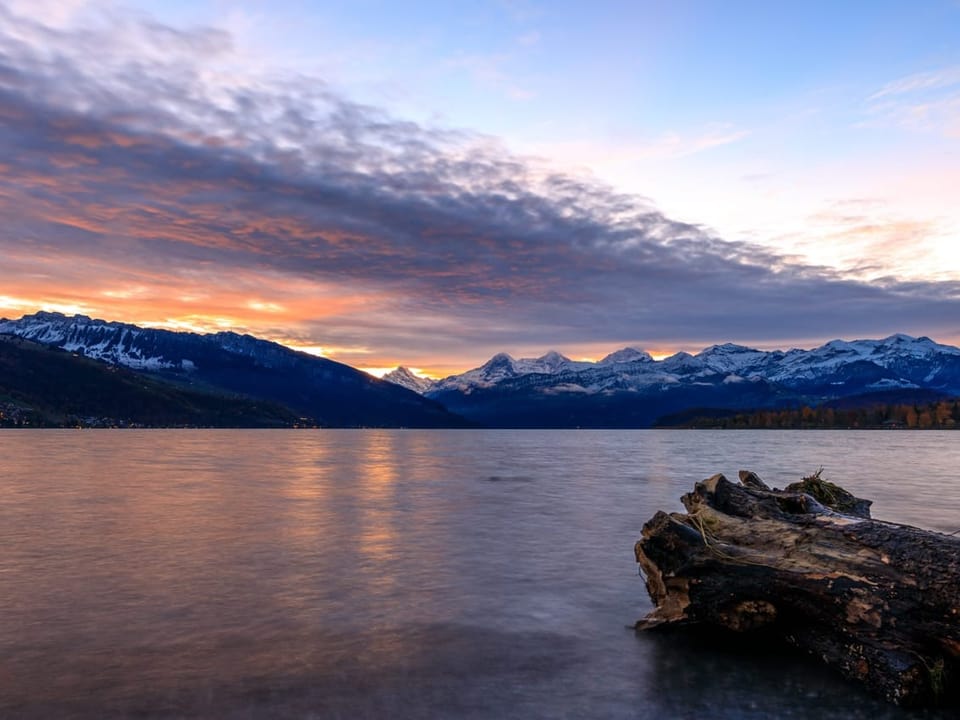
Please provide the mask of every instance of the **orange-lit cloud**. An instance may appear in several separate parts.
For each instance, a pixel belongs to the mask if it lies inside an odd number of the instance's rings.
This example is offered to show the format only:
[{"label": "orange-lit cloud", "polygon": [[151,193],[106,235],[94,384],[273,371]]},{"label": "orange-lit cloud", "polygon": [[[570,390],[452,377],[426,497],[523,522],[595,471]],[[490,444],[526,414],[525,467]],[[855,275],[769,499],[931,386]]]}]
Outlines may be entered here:
[{"label": "orange-lit cloud", "polygon": [[[945,282],[867,283],[794,261],[759,246],[724,241],[700,227],[671,220],[644,200],[577,177],[548,172],[468,133],[430,130],[351,103],[320,86],[294,77],[269,85],[237,77],[230,86],[211,87],[202,71],[230,42],[218,33],[191,33],[125,19],[140,44],[121,43],[100,59],[87,56],[93,36],[37,25],[0,8],[0,47],[9,47],[0,67],[0,146],[5,148],[0,177],[0,272],[4,280],[0,311],[8,315],[54,308],[167,328],[250,332],[367,368],[387,368],[403,362],[436,377],[474,365],[500,349],[531,356],[553,347],[573,356],[598,357],[626,344],[667,352],[727,340],[761,344],[784,340],[909,332],[947,339],[960,333],[960,285]],[[876,230],[864,223],[835,231],[891,246],[907,227]],[[719,127],[703,147],[737,141],[741,131]],[[42,46],[55,40],[64,62],[51,65]]]}]

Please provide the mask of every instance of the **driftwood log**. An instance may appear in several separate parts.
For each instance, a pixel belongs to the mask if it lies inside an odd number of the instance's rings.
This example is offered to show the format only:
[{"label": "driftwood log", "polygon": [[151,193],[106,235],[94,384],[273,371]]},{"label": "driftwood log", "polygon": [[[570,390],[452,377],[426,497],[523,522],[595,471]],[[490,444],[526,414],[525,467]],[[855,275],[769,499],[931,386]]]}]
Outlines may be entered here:
[{"label": "driftwood log", "polygon": [[718,475],[696,484],[694,491],[681,497],[687,514],[658,512],[645,526],[634,550],[655,609],[637,624],[638,629],[697,624],[773,636],[810,653],[894,703],[905,705],[955,705],[960,687],[960,538],[869,518],[870,502],[855,497],[816,474],[782,490],[771,489],[754,473],[741,470],[739,486]]}]

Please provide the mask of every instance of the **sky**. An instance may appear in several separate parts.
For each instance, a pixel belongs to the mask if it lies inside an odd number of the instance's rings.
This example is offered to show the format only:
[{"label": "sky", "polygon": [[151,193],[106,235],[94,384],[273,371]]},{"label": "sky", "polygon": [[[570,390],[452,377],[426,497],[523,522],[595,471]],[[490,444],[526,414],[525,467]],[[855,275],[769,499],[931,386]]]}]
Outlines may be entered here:
[{"label": "sky", "polygon": [[555,349],[577,359],[599,357],[626,345],[661,355],[730,341],[766,349],[815,346],[834,338],[882,337],[897,332],[960,344],[960,0],[772,3],[747,0],[650,2],[499,0],[428,2],[265,0],[0,0],[0,315],[12,318],[43,309],[198,332],[228,329],[250,333],[377,372],[401,364],[438,377],[476,367],[497,351],[528,358]]}]

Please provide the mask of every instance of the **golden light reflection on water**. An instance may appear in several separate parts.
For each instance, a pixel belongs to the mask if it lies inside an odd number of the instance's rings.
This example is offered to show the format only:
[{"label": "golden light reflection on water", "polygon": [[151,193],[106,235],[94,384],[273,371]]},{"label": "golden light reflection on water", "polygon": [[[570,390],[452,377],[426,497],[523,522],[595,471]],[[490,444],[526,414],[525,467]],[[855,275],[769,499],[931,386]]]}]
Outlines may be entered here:
[{"label": "golden light reflection on water", "polygon": [[357,538],[359,551],[367,567],[377,569],[366,577],[373,592],[384,592],[397,585],[393,570],[398,550],[395,528],[396,502],[396,486],[398,475],[396,464],[400,459],[396,451],[397,434],[388,432],[366,432],[364,436],[365,445],[362,454],[366,461],[358,468],[357,487],[364,501]]},{"label": "golden light reflection on water", "polygon": [[[470,431],[1,431],[0,439],[0,718],[97,717],[116,717],[395,717],[399,697],[416,717],[477,717],[516,716],[517,709],[541,708],[543,718],[567,715],[578,698],[628,698],[624,708],[604,717],[635,718],[637,706],[668,718],[678,715],[661,688],[665,674],[623,626],[644,613],[631,549],[643,523],[658,509],[671,509],[694,482],[713,472],[751,466],[773,483],[795,478],[813,461],[826,465],[831,478],[876,502],[876,516],[955,532],[960,503],[953,479],[959,456],[951,433],[472,432]],[[758,688],[753,667],[728,672],[750,692],[732,696],[728,720],[765,692],[774,718],[783,694],[781,675]],[[845,701],[845,686],[824,696],[834,705]],[[906,465],[925,469],[906,478],[897,470]],[[696,698],[714,703],[717,695],[707,689]]]}]

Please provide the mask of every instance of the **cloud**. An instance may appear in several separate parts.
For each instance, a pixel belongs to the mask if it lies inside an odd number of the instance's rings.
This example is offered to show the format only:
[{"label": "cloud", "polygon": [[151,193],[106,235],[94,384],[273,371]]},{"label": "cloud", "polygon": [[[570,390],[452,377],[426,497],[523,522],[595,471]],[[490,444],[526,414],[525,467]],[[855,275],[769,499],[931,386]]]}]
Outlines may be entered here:
[{"label": "cloud", "polygon": [[890,82],[868,97],[869,101],[877,100],[889,96],[908,94],[944,88],[960,84],[960,66],[952,66],[931,71],[916,73]]},{"label": "cloud", "polygon": [[[670,130],[657,136],[625,141],[613,139],[590,138],[574,141],[536,143],[531,147],[537,155],[549,158],[561,157],[584,167],[602,168],[611,176],[632,175],[637,167],[650,166],[652,161],[667,163],[684,159],[717,148],[736,143],[750,136],[751,130],[736,127],[728,123],[712,123],[701,127],[684,131]],[[755,182],[770,175],[752,177]]]},{"label": "cloud", "polygon": [[867,113],[870,119],[862,124],[869,125],[891,125],[915,132],[935,133],[952,138],[960,137],[960,66],[951,66],[914,74],[889,82],[867,98]]},{"label": "cloud", "polygon": [[817,247],[830,247],[834,262],[845,268],[844,276],[868,279],[888,275],[894,270],[901,277],[909,277],[911,266],[922,265],[931,266],[929,259],[935,256],[941,241],[951,235],[951,229],[936,219],[918,219],[892,215],[889,211],[873,202],[855,201],[846,203],[839,203],[808,218],[806,237],[798,243],[798,248],[816,252]]},{"label": "cloud", "polygon": [[[420,126],[339,96],[318,78],[250,70],[230,35],[215,29],[182,30],[129,14],[105,14],[81,28],[47,25],[0,6],[0,146],[5,148],[0,176],[0,271],[11,280],[10,297],[52,297],[114,317],[135,312],[153,321],[227,324],[309,345],[365,349],[362,363],[373,366],[402,358],[429,369],[432,356],[479,358],[493,350],[603,342],[629,338],[643,344],[874,334],[903,330],[937,334],[957,332],[960,285],[945,283],[862,283],[795,262],[759,246],[724,241],[698,226],[672,220],[641,199],[584,178],[549,171],[535,161],[511,155],[495,140],[472,132]],[[689,147],[702,149],[737,140],[743,132],[719,126]]]},{"label": "cloud", "polygon": [[650,157],[671,157],[676,158],[689,156],[718,147],[735,143],[749,136],[751,131],[744,129],[738,129],[728,124],[714,124],[695,134],[685,136],[675,132],[666,133],[653,142],[639,148],[635,148],[634,152],[639,158]]}]

